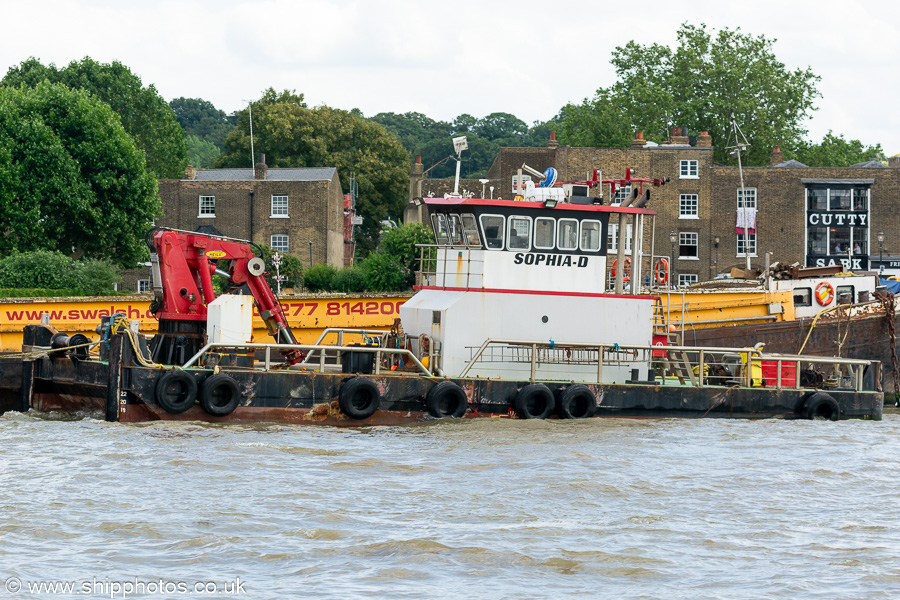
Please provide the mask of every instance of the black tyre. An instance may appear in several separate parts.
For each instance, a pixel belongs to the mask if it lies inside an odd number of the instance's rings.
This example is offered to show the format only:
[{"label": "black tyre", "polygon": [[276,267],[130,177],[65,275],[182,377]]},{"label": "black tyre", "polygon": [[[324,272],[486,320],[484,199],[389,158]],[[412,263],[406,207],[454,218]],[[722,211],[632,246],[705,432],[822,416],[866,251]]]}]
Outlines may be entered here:
[{"label": "black tyre", "polygon": [[429,414],[436,418],[443,418],[448,417],[459,418],[466,414],[468,407],[468,399],[464,390],[456,383],[449,381],[442,381],[430,389],[426,397],[426,407]]},{"label": "black tyre", "polygon": [[222,372],[211,376],[204,381],[200,389],[199,400],[201,407],[209,414],[215,416],[225,416],[233,412],[238,405],[242,396],[239,385],[232,377]]},{"label": "black tyre", "polygon": [[362,377],[355,377],[348,380],[342,385],[339,395],[339,405],[342,411],[351,418],[361,420],[372,416],[377,410],[380,400],[380,394],[376,384],[370,379]]},{"label": "black tyre", "polygon": [[552,414],[555,406],[554,396],[548,387],[543,384],[529,384],[522,388],[518,393],[515,399],[514,407],[520,418],[529,419],[542,419],[546,418]]},{"label": "black tyre", "polygon": [[596,399],[592,391],[587,386],[580,384],[576,384],[568,386],[559,392],[557,400],[557,413],[560,418],[582,419],[593,416],[596,408]]},{"label": "black tyre", "polygon": [[173,414],[183,413],[195,404],[198,386],[195,378],[187,372],[180,370],[169,370],[160,377],[155,388],[156,401],[166,411]]},{"label": "black tyre", "polygon": [[808,398],[804,411],[804,417],[807,419],[824,419],[834,421],[838,421],[840,417],[840,407],[836,400],[828,394],[823,392],[817,392]]}]

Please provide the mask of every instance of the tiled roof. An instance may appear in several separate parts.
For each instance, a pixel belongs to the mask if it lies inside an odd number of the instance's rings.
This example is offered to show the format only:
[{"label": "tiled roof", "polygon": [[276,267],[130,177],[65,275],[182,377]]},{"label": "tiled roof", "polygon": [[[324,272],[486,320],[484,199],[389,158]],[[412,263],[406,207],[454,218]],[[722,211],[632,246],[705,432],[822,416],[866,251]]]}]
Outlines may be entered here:
[{"label": "tiled roof", "polygon": [[879,161],[873,160],[872,161],[868,161],[851,165],[851,168],[891,168]]},{"label": "tiled roof", "polygon": [[[267,169],[266,181],[331,181],[337,169],[333,167],[312,167],[310,168],[271,168]],[[254,170],[249,168],[227,168],[223,169],[197,169],[195,178],[191,181],[249,181],[254,179]]]},{"label": "tiled roof", "polygon": [[777,168],[804,168],[808,167],[808,166],[796,160],[787,160],[774,166]]}]

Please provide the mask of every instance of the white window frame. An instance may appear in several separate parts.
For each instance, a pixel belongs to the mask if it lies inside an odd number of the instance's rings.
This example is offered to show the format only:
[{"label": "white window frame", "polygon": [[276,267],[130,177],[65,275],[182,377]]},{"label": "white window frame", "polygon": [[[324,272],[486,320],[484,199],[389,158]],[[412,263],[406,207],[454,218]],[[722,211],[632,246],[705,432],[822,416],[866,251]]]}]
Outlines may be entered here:
[{"label": "white window frame", "polygon": [[[679,201],[679,219],[688,219],[699,220],[699,194],[680,194]],[[691,204],[692,203],[693,209],[691,212]]]},{"label": "white window frame", "polygon": [[[602,237],[602,230],[603,232],[602,221],[590,219],[586,219],[581,221],[579,228],[579,247],[582,252],[599,252],[603,242]],[[586,223],[592,223],[597,225],[598,238],[597,241],[597,247],[595,248],[586,247],[584,243],[584,227]]]},{"label": "white window frame", "polygon": [[[747,209],[757,209],[757,188],[751,188],[745,187],[743,192],[746,192],[747,202]],[[740,210],[744,208],[744,204],[742,201],[742,192],[741,188],[737,188],[736,195],[737,209]]]},{"label": "white window frame", "polygon": [[521,190],[517,187],[518,179],[518,174],[514,174],[516,175],[512,175],[512,182],[511,193],[516,194],[524,194],[525,190],[525,183],[531,181],[532,181],[532,176],[525,174],[522,175],[522,186]]},{"label": "white window frame", "polygon": [[[485,234],[484,244],[484,248],[490,251],[501,251],[505,249],[506,241],[506,220],[505,216],[497,214],[483,214],[479,216],[479,224],[482,230]],[[489,246],[484,221],[487,217],[497,218],[501,219],[501,224],[499,230],[501,243],[500,247],[493,247]]]},{"label": "white window frame", "polygon": [[631,195],[632,189],[631,183],[627,185],[619,187],[616,191],[612,199],[611,204],[613,206],[620,206],[623,201]]},{"label": "white window frame", "polygon": [[[216,198],[214,195],[200,195],[199,199],[198,218],[215,218]],[[206,204],[203,203],[206,199]]]},{"label": "white window frame", "polygon": [[699,277],[697,274],[683,273],[678,273],[678,287],[685,287],[693,283],[697,283],[699,281]]},{"label": "white window frame", "polygon": [[[618,223],[609,223],[607,228],[608,232],[607,241],[607,253],[618,253]],[[631,223],[626,225],[626,244],[624,254],[629,255],[631,254],[631,248],[633,228]]]},{"label": "white window frame", "polygon": [[[696,232],[679,232],[678,245],[678,260],[697,261],[699,260],[699,234]],[[697,252],[695,256],[681,256],[681,246],[694,246]],[[688,239],[693,239],[693,243],[686,243]]]},{"label": "white window frame", "polygon": [[[533,234],[533,247],[536,249],[547,250],[551,250],[555,248],[556,236],[556,219],[549,217],[537,217],[534,221],[535,232]],[[537,235],[536,234],[539,221],[550,221],[552,229],[551,241],[549,246],[544,246],[538,245]]]},{"label": "white window frame", "polygon": [[[527,252],[531,250],[532,234],[534,224],[532,217],[521,215],[510,215],[506,220],[506,249],[512,251]],[[511,232],[514,223],[513,219],[518,219],[527,220],[529,227],[527,238],[527,244],[525,248],[515,248],[510,246],[512,239]],[[522,237],[524,236],[518,235],[515,237]]]},{"label": "white window frame", "polygon": [[695,159],[681,159],[679,166],[679,179],[699,179],[699,162]]},{"label": "white window frame", "polygon": [[137,282],[137,293],[143,293],[151,291],[151,286],[150,279],[139,279]]},{"label": "white window frame", "polygon": [[[560,218],[557,220],[556,243],[557,249],[568,251],[577,251],[579,240],[578,238],[579,234],[579,226],[578,219],[568,218]],[[562,228],[564,223],[574,223],[574,229],[576,238],[573,245],[569,245],[568,240],[562,240]]]},{"label": "white window frame", "polygon": [[[289,218],[289,196],[286,194],[272,194],[271,199],[271,211],[270,218]],[[279,204],[276,208],[276,199],[278,199]],[[281,204],[283,200],[283,207]]]},{"label": "white window frame", "polygon": [[[275,251],[285,254],[289,252],[289,236],[285,234],[274,234],[270,236],[270,247]],[[278,240],[279,244],[276,246],[276,238],[284,238],[284,247],[282,248],[280,244],[280,239]]]},{"label": "white window frame", "polygon": [[[751,250],[750,257],[757,257],[757,233],[748,233],[749,237],[747,242]],[[746,257],[746,253],[741,251],[745,238],[745,234],[741,233],[736,235],[736,246],[737,250],[736,257]]]}]

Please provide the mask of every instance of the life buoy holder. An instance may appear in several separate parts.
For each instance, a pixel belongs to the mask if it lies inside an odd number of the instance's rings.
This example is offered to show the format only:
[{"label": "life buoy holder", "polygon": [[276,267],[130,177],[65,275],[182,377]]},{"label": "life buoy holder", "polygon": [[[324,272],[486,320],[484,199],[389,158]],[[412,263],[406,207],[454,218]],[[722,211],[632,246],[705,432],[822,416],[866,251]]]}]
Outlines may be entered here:
[{"label": "life buoy holder", "polygon": [[[630,258],[626,258],[624,262],[623,277],[623,281],[627,282],[630,281],[631,270],[631,266],[632,262]],[[612,265],[611,272],[612,276],[615,277],[617,273],[617,260],[614,260]]]},{"label": "life buoy holder", "polygon": [[657,284],[664,285],[668,283],[669,279],[669,261],[665,258],[659,258],[655,264],[654,269],[654,277]]},{"label": "life buoy holder", "polygon": [[833,301],[835,292],[833,286],[827,282],[821,282],[816,288],[815,294],[817,303],[821,306],[827,306]]}]

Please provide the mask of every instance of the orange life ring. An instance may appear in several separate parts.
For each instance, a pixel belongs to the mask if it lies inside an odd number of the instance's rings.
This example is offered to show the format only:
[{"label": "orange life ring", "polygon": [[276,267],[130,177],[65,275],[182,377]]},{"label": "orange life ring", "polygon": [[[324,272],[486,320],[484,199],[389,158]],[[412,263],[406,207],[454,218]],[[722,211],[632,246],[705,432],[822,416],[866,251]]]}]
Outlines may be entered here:
[{"label": "orange life ring", "polygon": [[[630,258],[626,258],[624,262],[623,281],[627,282],[630,281],[631,267],[632,262]],[[617,260],[614,260],[612,265],[611,272],[612,276],[615,277],[617,273]]]},{"label": "orange life ring", "polygon": [[815,294],[817,303],[822,306],[827,306],[834,300],[834,289],[830,283],[826,282],[822,282],[817,286]]},{"label": "orange life ring", "polygon": [[654,272],[655,279],[658,285],[665,285],[669,279],[669,261],[665,258],[661,258],[655,263]]}]

